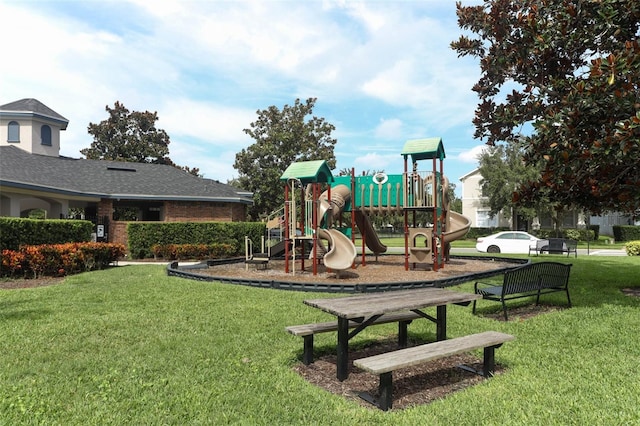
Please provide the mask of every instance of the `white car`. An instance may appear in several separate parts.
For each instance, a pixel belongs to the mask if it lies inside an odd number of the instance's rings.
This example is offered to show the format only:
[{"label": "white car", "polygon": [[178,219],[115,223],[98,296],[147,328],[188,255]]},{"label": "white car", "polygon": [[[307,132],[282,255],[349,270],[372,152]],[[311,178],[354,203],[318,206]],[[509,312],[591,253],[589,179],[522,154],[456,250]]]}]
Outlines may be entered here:
[{"label": "white car", "polygon": [[476,250],[481,252],[494,253],[528,254],[530,246],[535,248],[536,242],[540,239],[523,231],[504,231],[488,236],[478,238],[476,242]]}]

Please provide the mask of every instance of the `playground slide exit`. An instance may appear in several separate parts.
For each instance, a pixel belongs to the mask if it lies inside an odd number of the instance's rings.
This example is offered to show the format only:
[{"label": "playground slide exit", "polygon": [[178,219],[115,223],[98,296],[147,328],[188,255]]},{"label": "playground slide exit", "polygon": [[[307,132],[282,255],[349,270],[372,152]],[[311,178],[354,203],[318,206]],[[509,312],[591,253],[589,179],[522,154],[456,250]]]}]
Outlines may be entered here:
[{"label": "playground slide exit", "polygon": [[352,243],[351,239],[338,230],[336,229],[323,229],[321,227],[318,231],[318,237],[329,241],[330,250],[325,254],[323,259],[326,267],[335,270],[345,270],[350,268],[355,260],[357,253],[355,245]]},{"label": "playground slide exit", "polygon": [[448,211],[449,219],[448,217],[450,231],[443,232],[443,237],[444,243],[449,243],[449,242],[463,238],[467,233],[470,227],[471,223],[469,219],[461,214],[453,211]]}]

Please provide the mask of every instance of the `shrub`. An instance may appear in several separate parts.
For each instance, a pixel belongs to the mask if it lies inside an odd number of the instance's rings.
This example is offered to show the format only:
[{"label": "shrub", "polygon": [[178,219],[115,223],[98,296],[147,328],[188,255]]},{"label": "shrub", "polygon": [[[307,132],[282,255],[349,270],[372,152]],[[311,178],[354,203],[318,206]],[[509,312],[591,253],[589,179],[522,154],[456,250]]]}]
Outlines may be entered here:
[{"label": "shrub", "polygon": [[94,225],[90,221],[82,220],[66,220],[52,219],[42,220],[19,218],[2,217],[0,220],[0,249],[18,250],[21,245],[58,244],[72,242],[85,242],[90,241]]},{"label": "shrub", "polygon": [[23,275],[26,265],[26,258],[24,253],[16,251],[10,250],[2,250],[2,258],[1,265],[0,276],[10,276],[10,277]]},{"label": "shrub", "polygon": [[[196,245],[229,244],[236,249],[241,248],[244,241],[245,236],[258,241],[265,232],[265,223],[241,222],[152,222],[148,223],[132,222],[127,225],[127,231],[129,247],[129,252],[133,258],[141,258],[159,256],[154,251],[153,246],[182,245],[189,244]],[[178,254],[167,254],[161,256],[168,259]]]},{"label": "shrub", "polygon": [[14,277],[18,276],[27,277],[54,276],[71,274],[98,269],[102,269],[125,254],[125,248],[122,244],[100,243],[69,243],[65,244],[23,245],[18,251],[8,250],[2,250],[2,268],[0,275]]},{"label": "shrub", "polygon": [[237,254],[237,247],[235,244],[223,243],[207,244],[156,244],[152,246],[152,251],[155,258],[162,258],[167,260],[190,259],[196,259],[201,260],[209,258],[226,258]]},{"label": "shrub", "polygon": [[632,256],[640,256],[640,240],[638,241],[632,241],[628,243],[625,245],[625,249],[627,253],[627,255]]},{"label": "shrub", "polygon": [[632,241],[636,240],[640,240],[640,226],[624,225],[616,225],[612,227],[615,240],[619,242]]},{"label": "shrub", "polygon": [[565,238],[571,239],[579,241],[595,241],[595,231],[592,229],[576,229],[570,228],[572,229],[566,229],[563,233]]}]

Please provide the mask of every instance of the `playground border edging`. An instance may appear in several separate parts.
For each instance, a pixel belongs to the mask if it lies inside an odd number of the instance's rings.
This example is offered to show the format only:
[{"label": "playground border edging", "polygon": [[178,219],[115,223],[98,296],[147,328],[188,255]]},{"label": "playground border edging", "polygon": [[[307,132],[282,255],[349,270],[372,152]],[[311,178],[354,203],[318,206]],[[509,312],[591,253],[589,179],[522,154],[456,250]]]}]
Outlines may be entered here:
[{"label": "playground border edging", "polygon": [[178,260],[167,264],[167,275],[199,281],[218,282],[262,288],[267,288],[294,291],[340,293],[360,293],[392,291],[433,287],[446,287],[502,274],[507,271],[532,262],[530,259],[507,258],[487,256],[451,256],[452,259],[463,259],[497,261],[513,263],[514,266],[499,268],[494,270],[468,274],[434,280],[424,281],[396,282],[349,285],[296,282],[283,280],[260,280],[236,277],[226,277],[198,274],[197,270],[220,264],[238,263],[243,262],[245,258],[220,259],[208,260],[195,264],[180,266]]}]

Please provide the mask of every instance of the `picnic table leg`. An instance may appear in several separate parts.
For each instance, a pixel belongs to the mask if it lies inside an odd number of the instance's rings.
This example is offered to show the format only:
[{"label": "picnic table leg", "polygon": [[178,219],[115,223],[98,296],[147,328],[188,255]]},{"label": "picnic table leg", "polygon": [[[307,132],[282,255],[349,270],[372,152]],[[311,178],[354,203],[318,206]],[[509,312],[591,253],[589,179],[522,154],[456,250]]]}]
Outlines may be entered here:
[{"label": "picnic table leg", "polygon": [[399,321],[398,324],[398,346],[404,349],[407,345],[408,339],[408,324],[412,322],[410,321]]},{"label": "picnic table leg", "polygon": [[446,305],[437,305],[436,328],[436,337],[437,341],[446,340]]},{"label": "picnic table leg", "polygon": [[348,377],[348,351],[349,329],[349,320],[338,316],[337,345],[337,380],[342,381]]},{"label": "picnic table leg", "polygon": [[484,349],[483,364],[483,368],[482,375],[487,378],[493,376],[495,371],[495,349],[501,347],[502,344],[486,347]]},{"label": "picnic table leg", "polygon": [[313,353],[314,340],[314,336],[312,333],[311,335],[303,336],[303,365],[310,365],[313,361],[314,354]]},{"label": "picnic table leg", "polygon": [[392,372],[389,372],[380,374],[379,391],[379,408],[383,410],[383,411],[387,411],[392,408]]}]

